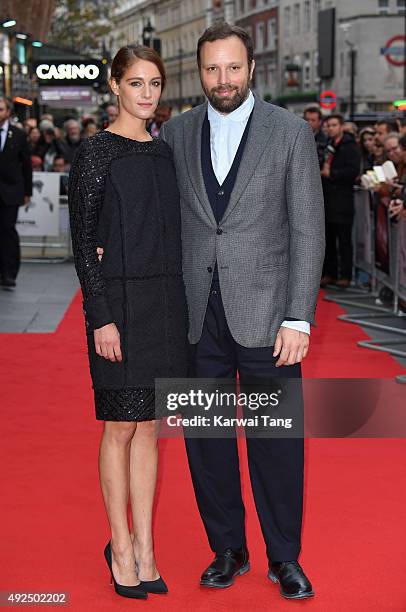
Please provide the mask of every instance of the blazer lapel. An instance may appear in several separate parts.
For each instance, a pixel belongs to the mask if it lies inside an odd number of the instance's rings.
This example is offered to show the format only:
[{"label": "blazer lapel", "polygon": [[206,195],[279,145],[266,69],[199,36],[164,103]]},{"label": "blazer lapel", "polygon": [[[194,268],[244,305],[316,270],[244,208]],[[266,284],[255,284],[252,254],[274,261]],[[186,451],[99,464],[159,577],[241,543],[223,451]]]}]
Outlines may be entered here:
[{"label": "blazer lapel", "polygon": [[212,225],[217,225],[209,200],[206,189],[203,176],[201,163],[201,151],[202,129],[203,123],[207,110],[207,103],[199,108],[197,112],[189,111],[188,119],[184,124],[184,147],[186,163],[190,179],[196,194],[199,200],[204,213],[209,219]]},{"label": "blazer lapel", "polygon": [[6,134],[6,138],[4,144],[3,151],[2,149],[3,154],[7,152],[11,143],[12,137],[13,137],[13,133],[10,124],[9,126]]},{"label": "blazer lapel", "polygon": [[248,136],[235,183],[228,205],[223,215],[222,222],[227,218],[234,208],[243,194],[256,168],[275,127],[275,123],[272,118],[273,106],[264,102],[255,95],[255,103]]}]

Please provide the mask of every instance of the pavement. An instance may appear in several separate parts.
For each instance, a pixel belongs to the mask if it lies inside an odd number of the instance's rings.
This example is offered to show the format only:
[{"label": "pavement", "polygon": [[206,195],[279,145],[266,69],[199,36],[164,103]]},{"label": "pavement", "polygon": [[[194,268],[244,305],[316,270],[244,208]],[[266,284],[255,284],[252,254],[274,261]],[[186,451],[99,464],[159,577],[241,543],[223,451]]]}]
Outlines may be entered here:
[{"label": "pavement", "polygon": [[23,263],[17,281],[17,287],[13,289],[0,288],[0,333],[53,333],[62,319],[71,301],[79,287],[79,284],[73,264],[74,263]]}]

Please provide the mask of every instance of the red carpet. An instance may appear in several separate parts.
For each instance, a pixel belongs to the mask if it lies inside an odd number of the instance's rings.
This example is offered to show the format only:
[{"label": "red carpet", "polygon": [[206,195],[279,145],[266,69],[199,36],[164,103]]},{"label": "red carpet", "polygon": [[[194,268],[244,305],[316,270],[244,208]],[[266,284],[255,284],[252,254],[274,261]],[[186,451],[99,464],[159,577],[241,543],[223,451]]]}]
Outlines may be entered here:
[{"label": "red carpet", "polygon": [[[266,558],[251,496],[245,459],[242,466],[243,480],[248,513],[248,539],[252,561],[252,571],[237,581],[233,589],[204,591],[197,586],[198,577],[211,558],[195,505],[182,440],[164,440],[161,444],[159,491],[155,529],[156,550],[160,569],[170,588],[169,596],[150,596],[148,602],[132,602],[117,597],[110,586],[102,552],[108,532],[98,481],[97,456],[101,424],[95,421],[84,343],[84,328],[78,295],[55,334],[3,334],[0,341],[2,413],[3,434],[1,447],[2,485],[2,549],[0,590],[70,592],[70,608],[74,610],[105,610],[139,608],[155,610],[198,611],[292,610],[298,608],[326,612],[340,612],[346,610],[406,611],[406,585],[404,568],[406,500],[406,444],[404,440],[328,439],[307,441],[306,487],[302,563],[317,592],[315,599],[292,602],[282,600],[276,587],[266,579]],[[305,375],[315,377],[393,377],[402,369],[390,356],[356,347],[355,341],[365,336],[358,327],[336,321],[340,308],[333,303],[319,302],[317,315],[318,327],[312,334],[311,351],[304,367]]]}]

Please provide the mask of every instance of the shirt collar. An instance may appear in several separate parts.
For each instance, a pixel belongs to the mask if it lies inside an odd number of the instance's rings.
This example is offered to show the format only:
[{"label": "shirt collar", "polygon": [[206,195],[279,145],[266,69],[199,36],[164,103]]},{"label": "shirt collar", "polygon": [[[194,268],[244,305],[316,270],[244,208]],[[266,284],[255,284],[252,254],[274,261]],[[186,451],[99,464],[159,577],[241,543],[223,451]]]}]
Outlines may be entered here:
[{"label": "shirt collar", "polygon": [[9,128],[9,120],[7,119],[1,127],[2,133],[6,133],[7,135]]},{"label": "shirt collar", "polygon": [[213,108],[209,101],[208,106],[208,117],[209,121],[217,123],[221,121],[226,121],[243,122],[247,121],[253,109],[255,103],[255,99],[253,94],[251,90],[249,90],[249,94],[247,98],[242,105],[232,112],[226,115],[223,115]]}]

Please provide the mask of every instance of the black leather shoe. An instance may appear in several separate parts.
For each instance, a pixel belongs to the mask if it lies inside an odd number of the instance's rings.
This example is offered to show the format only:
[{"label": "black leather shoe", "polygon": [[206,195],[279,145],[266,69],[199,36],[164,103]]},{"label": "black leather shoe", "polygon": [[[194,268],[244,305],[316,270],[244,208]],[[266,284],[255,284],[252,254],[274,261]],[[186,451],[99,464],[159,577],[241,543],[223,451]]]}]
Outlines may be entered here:
[{"label": "black leather shoe", "polygon": [[201,576],[200,585],[207,587],[225,588],[234,584],[234,580],[236,576],[242,575],[249,571],[250,567],[249,560],[249,555],[247,549],[243,548],[236,550],[229,548],[224,552],[216,555],[213,561]]},{"label": "black leather shoe", "polygon": [[1,284],[3,287],[10,288],[16,287],[16,281],[12,278],[7,276],[3,276],[1,280]]},{"label": "black leather shoe", "polygon": [[312,589],[312,585],[304,573],[300,565],[297,561],[288,561],[284,562],[275,562],[270,564],[268,573],[268,577],[272,582],[280,584],[280,592],[283,597],[290,599],[300,599],[314,596],[314,592]]}]

